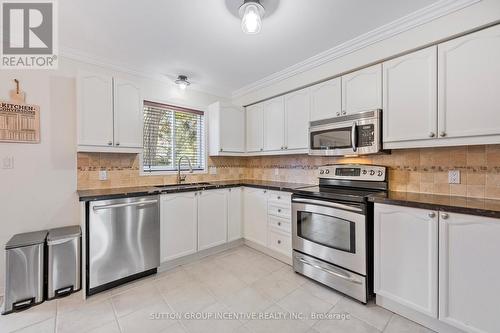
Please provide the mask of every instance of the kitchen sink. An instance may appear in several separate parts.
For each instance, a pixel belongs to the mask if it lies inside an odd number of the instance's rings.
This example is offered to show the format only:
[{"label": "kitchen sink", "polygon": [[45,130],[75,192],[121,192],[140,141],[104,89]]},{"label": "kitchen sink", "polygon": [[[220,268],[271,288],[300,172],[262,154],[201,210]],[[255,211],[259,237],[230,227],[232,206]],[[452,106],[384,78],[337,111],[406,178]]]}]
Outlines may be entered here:
[{"label": "kitchen sink", "polygon": [[173,189],[186,189],[197,188],[205,186],[211,185],[210,183],[206,182],[201,182],[197,183],[192,183],[178,184],[174,184],[155,186],[155,187],[159,189],[166,189],[164,190]]}]

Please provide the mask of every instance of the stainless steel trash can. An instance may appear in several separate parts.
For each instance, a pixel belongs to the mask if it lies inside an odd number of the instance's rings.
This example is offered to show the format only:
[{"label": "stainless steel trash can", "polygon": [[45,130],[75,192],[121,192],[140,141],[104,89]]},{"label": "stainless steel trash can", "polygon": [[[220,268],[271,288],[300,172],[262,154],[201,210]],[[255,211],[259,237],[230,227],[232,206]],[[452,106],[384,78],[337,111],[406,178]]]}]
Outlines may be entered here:
[{"label": "stainless steel trash can", "polygon": [[4,308],[1,314],[5,314],[24,309],[44,301],[44,250],[47,230],[14,235],[7,243],[5,247],[6,253],[5,294]]},{"label": "stainless steel trash can", "polygon": [[81,230],[79,226],[68,226],[49,230],[47,237],[48,267],[47,282],[47,299],[51,299],[68,295],[73,292],[81,289]]}]

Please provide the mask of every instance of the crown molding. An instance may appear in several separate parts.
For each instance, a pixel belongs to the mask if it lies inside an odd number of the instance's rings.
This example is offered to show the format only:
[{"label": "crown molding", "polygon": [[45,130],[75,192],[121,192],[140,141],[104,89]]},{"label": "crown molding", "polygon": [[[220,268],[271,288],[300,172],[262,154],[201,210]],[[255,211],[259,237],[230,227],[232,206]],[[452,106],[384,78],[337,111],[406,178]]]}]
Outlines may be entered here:
[{"label": "crown molding", "polygon": [[[165,75],[141,68],[137,68],[128,64],[122,63],[118,63],[111,61],[108,59],[95,56],[70,47],[60,46],[59,53],[60,56],[69,60],[81,62],[91,65],[97,66],[106,69],[148,79],[157,81],[168,84],[173,84],[173,80],[169,78]],[[208,94],[229,99],[231,95],[230,91],[226,89],[217,88],[210,86],[195,84],[190,86],[189,90]]]},{"label": "crown molding", "polygon": [[440,0],[440,1],[416,11],[364,34],[318,54],[296,64],[268,76],[234,91],[231,98],[235,99],[255,91],[272,85],[289,78],[339,58],[386,39],[388,39],[401,33],[430,22],[436,19],[447,15],[481,1],[482,0]]}]

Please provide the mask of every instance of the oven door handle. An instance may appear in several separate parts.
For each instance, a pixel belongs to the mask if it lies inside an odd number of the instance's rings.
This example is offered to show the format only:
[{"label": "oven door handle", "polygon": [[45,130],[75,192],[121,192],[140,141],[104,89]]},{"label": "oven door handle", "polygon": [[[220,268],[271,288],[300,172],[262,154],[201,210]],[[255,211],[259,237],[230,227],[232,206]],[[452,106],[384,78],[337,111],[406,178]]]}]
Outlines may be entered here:
[{"label": "oven door handle", "polygon": [[362,208],[338,203],[309,199],[301,198],[294,198],[291,203],[300,203],[316,205],[324,206],[346,210],[354,212],[363,213],[363,209]]},{"label": "oven door handle", "polygon": [[351,132],[351,141],[353,152],[356,152],[357,150],[357,123],[354,121],[352,125]]},{"label": "oven door handle", "polygon": [[325,268],[310,262],[302,258],[297,259],[302,263],[325,272],[329,274],[356,284],[362,284],[362,282],[355,279],[347,275],[328,269]]}]

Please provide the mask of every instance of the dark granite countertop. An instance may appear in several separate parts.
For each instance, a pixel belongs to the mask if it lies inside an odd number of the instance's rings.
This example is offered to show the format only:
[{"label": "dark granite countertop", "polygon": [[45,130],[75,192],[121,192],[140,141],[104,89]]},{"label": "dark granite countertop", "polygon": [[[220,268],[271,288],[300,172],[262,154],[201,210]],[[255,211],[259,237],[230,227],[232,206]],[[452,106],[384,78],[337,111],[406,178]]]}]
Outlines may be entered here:
[{"label": "dark granite countertop", "polygon": [[182,185],[192,185],[186,188],[180,188],[175,185],[163,187],[148,186],[115,188],[107,189],[101,189],[81,190],[77,191],[80,201],[87,201],[111,199],[129,197],[160,194],[165,193],[173,193],[194,191],[201,190],[244,186],[261,188],[271,190],[292,192],[296,189],[314,185],[308,184],[294,183],[254,180],[230,180],[226,181],[214,181],[207,184],[197,184],[195,183]]},{"label": "dark granite countertop", "polygon": [[387,195],[373,195],[369,197],[370,202],[396,205],[412,207],[425,209],[440,210],[450,212],[466,214],[483,216],[487,217],[500,218],[500,200],[461,197],[457,196],[437,195],[431,194],[404,192],[388,192]]}]

